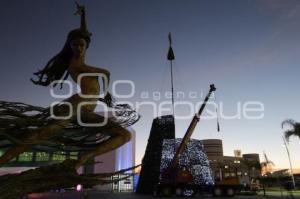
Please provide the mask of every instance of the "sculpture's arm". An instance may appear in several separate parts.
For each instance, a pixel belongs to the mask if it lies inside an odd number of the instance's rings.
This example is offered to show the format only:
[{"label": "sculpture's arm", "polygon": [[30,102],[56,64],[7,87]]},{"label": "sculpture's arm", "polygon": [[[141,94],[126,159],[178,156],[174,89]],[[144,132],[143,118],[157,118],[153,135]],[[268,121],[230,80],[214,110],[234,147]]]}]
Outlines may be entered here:
[{"label": "sculpture's arm", "polygon": [[75,2],[77,7],[77,11],[75,13],[76,15],[80,15],[81,16],[81,20],[80,29],[85,30],[87,30],[85,10],[85,6],[83,5],[79,5],[79,3],[77,2]]}]

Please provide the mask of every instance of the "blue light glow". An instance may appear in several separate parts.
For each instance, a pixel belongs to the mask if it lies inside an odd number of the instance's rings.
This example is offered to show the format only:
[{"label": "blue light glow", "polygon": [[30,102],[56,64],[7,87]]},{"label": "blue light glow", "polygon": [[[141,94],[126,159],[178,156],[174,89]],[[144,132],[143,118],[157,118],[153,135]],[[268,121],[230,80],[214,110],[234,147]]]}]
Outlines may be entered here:
[{"label": "blue light glow", "polygon": [[[120,170],[128,168],[133,167],[135,163],[135,132],[132,128],[128,128],[132,135],[132,140],[121,147],[117,149],[116,156],[116,164],[115,166],[117,171]],[[127,171],[130,173],[132,173],[132,171]]]}]

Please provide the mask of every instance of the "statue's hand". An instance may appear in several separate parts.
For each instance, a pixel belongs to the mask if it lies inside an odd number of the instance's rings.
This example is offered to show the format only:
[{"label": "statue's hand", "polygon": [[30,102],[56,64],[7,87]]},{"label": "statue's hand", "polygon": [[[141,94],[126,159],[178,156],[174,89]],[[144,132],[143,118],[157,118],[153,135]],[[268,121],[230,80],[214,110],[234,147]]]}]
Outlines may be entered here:
[{"label": "statue's hand", "polygon": [[75,2],[77,9],[77,11],[73,14],[77,15],[81,15],[80,16],[84,14],[85,12],[85,6],[84,5],[80,5],[77,1]]}]

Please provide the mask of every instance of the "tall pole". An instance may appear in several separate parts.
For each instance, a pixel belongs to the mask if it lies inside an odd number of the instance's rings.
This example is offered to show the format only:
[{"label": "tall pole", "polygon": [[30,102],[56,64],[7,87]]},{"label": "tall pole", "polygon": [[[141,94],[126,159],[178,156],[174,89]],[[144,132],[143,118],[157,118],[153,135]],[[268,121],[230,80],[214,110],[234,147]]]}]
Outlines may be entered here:
[{"label": "tall pole", "polygon": [[174,113],[175,115],[174,104],[174,94],[173,79],[173,71],[172,60],[170,61],[171,71],[171,86],[172,100],[172,112],[175,119]]},{"label": "tall pole", "polygon": [[[167,58],[170,62],[171,70],[171,87],[172,103],[172,112],[174,123],[174,132],[175,130],[175,113],[174,100],[174,96],[173,79],[173,67],[172,62],[175,58],[174,53],[172,47],[172,41],[171,34],[170,31],[168,35],[169,43],[169,48],[167,56]],[[174,139],[174,153],[176,153],[176,139]],[[176,135],[175,136],[176,138]]]},{"label": "tall pole", "polygon": [[175,119],[174,113],[175,115],[174,104],[174,95],[173,80],[173,66],[172,62],[175,58],[174,53],[172,47],[172,43],[171,34],[170,32],[168,36],[169,42],[169,48],[167,58],[170,62],[171,70],[171,85],[172,101],[172,111],[174,119]]},{"label": "tall pole", "polygon": [[295,188],[295,181],[293,173],[292,165],[289,151],[288,147],[287,142],[284,136],[282,136],[284,143],[288,156],[290,167],[291,175],[293,184],[293,188]]}]

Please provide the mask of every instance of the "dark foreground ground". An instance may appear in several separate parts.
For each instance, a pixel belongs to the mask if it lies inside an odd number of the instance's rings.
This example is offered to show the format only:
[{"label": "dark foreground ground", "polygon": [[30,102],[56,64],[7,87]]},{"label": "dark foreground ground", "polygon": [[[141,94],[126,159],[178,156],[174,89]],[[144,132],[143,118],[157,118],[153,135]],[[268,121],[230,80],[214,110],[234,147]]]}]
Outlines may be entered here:
[{"label": "dark foreground ground", "polygon": [[[151,199],[155,198],[150,195],[143,195],[131,193],[106,193],[94,191],[89,191],[87,196],[84,195],[84,192],[80,192],[68,191],[69,192],[61,193],[50,193],[36,194],[32,194],[28,197],[31,199],[141,199]],[[267,191],[265,196],[264,197],[262,192],[258,193],[258,195],[251,196],[243,195],[238,195],[232,198],[237,199],[257,199],[255,198],[262,199],[269,199],[276,198],[276,199],[280,198],[289,199],[295,198],[296,199],[300,199],[300,191],[289,192],[283,191],[278,191]],[[228,199],[228,197],[213,197],[209,195],[198,195],[192,198],[212,198],[221,199],[226,198]],[[183,198],[181,197],[175,197],[175,196],[172,198]],[[166,198],[162,198],[162,197],[158,199],[168,199]],[[293,196],[290,195],[292,194]]]}]

